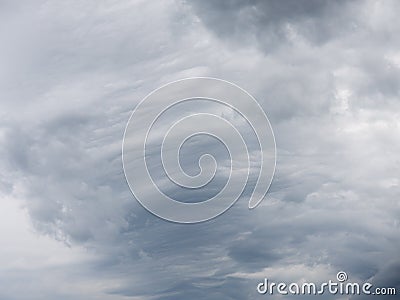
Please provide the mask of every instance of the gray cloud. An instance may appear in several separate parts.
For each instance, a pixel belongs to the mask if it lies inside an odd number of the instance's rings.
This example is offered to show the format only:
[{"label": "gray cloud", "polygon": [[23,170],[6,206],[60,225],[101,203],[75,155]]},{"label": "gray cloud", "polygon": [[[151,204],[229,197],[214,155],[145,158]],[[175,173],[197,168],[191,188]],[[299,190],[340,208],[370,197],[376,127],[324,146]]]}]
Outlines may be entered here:
[{"label": "gray cloud", "polygon": [[359,7],[355,1],[315,1],[311,0],[291,1],[237,1],[228,0],[219,2],[205,1],[193,1],[193,6],[197,14],[206,25],[220,37],[225,38],[239,45],[244,41],[253,42],[268,53],[286,46],[286,43],[292,43],[296,35],[300,35],[313,44],[320,45],[328,42],[332,39],[341,37],[358,26],[357,14]]},{"label": "gray cloud", "polygon": [[[32,271],[15,268],[8,269],[1,288],[2,297],[9,299],[140,299],[256,299],[256,283],[266,276],[276,280],[330,280],[340,270],[344,270],[355,280],[373,280],[377,285],[398,287],[399,211],[399,90],[399,68],[397,2],[355,1],[295,1],[143,2],[123,1],[54,3],[37,1],[26,5],[3,2],[1,32],[0,67],[0,187],[2,194],[23,202],[36,231],[61,241],[73,249],[84,249],[94,258],[69,267],[42,267]],[[255,95],[269,116],[276,135],[278,150],[277,172],[267,200],[257,210],[247,211],[245,199],[240,199],[227,213],[209,222],[188,226],[169,223],[158,219],[142,208],[133,198],[124,179],[120,155],[123,132],[131,110],[147,93],[166,82],[187,76],[214,76],[233,81]],[[33,282],[24,294],[20,288],[25,281]],[[210,144],[195,144],[199,152],[205,151]],[[39,283],[37,272],[50,283]],[[172,186],[166,186],[169,193],[180,192]]]}]

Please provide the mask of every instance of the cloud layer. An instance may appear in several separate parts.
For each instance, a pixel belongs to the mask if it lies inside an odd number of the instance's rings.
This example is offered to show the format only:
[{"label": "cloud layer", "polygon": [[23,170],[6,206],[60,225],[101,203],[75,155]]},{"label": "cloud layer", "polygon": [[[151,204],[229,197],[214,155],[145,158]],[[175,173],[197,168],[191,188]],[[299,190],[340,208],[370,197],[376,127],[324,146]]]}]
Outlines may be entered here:
[{"label": "cloud layer", "polygon": [[[400,206],[399,202],[400,136],[400,68],[398,3],[394,1],[183,1],[94,1],[51,2],[45,1],[1,2],[0,97],[0,187],[2,203],[17,202],[25,208],[34,231],[60,241],[51,253],[60,253],[62,260],[34,265],[39,258],[3,266],[0,297],[8,299],[252,299],[257,298],[256,286],[265,276],[277,281],[332,280],[340,269],[346,271],[352,280],[369,281],[380,285],[399,287]],[[187,226],[165,222],[151,215],[134,200],[124,178],[121,160],[122,135],[131,111],[144,96],[162,84],[188,76],[212,76],[232,81],[253,94],[265,110],[275,131],[278,157],[277,171],[267,199],[255,210],[247,211],[247,200],[241,199],[225,214],[208,222]],[[49,248],[28,240],[26,248]],[[9,245],[22,239],[18,229],[14,238],[7,239]],[[18,228],[22,221],[9,221],[7,226]],[[196,148],[200,152],[209,147],[207,141]],[[16,261],[28,252],[22,252],[9,260]],[[10,211],[9,204],[1,204],[2,211]]]}]

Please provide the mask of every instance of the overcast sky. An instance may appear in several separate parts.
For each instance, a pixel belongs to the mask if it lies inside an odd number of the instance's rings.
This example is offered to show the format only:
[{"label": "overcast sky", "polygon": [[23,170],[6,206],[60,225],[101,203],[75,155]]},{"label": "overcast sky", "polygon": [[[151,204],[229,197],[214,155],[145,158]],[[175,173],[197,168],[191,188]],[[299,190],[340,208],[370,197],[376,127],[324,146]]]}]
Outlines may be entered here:
[{"label": "overcast sky", "polygon": [[[256,290],[257,283],[267,277],[277,282],[325,281],[336,278],[337,271],[346,271],[351,281],[369,281],[378,285],[400,287],[400,26],[398,1],[278,1],[200,1],[90,0],[86,1],[0,0],[0,300],[71,299],[77,300],[152,299],[264,299]],[[247,200],[241,199],[226,213],[211,221],[192,225],[175,224],[157,218],[140,206],[128,188],[122,169],[121,148],[123,133],[132,110],[143,97],[163,84],[190,76],[212,76],[230,81],[249,91],[265,109],[274,130],[277,147],[276,173],[267,198],[257,209],[247,210]],[[206,141],[198,150],[210,148]]]}]

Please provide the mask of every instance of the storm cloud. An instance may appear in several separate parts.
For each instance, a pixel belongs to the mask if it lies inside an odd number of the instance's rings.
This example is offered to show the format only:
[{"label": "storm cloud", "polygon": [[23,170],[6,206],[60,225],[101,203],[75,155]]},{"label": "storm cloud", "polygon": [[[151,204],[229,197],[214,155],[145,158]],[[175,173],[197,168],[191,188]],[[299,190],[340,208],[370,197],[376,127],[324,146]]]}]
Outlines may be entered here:
[{"label": "storm cloud", "polygon": [[[266,277],[277,282],[325,281],[336,278],[337,271],[346,271],[351,281],[369,281],[378,286],[399,287],[400,200],[400,76],[399,3],[394,1],[160,1],[1,1],[0,6],[0,187],[2,222],[1,237],[0,298],[11,299],[257,299],[256,285]],[[151,91],[168,82],[191,76],[211,76],[234,82],[255,96],[271,121],[277,144],[277,162],[276,173],[267,198],[254,210],[247,210],[247,193],[229,210],[218,218],[199,224],[186,225],[170,223],[157,218],[140,206],[129,190],[122,170],[121,147],[125,127],[133,108]],[[207,141],[194,145],[200,154],[211,145]],[[183,192],[171,186],[165,186],[170,194]],[[155,164],[155,177],[164,175]],[[214,194],[211,189],[201,195]]]}]

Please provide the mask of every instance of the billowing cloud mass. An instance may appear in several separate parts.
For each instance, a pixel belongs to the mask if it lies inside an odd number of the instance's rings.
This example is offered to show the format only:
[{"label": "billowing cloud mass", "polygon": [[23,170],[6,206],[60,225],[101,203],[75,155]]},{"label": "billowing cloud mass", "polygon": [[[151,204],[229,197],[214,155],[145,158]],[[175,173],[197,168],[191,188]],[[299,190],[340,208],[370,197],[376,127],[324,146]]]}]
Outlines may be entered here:
[{"label": "billowing cloud mass", "polygon": [[[346,271],[352,281],[369,281],[379,286],[400,287],[400,158],[400,23],[398,16],[400,5],[397,1],[171,1],[110,0],[104,1],[0,1],[0,203],[1,213],[0,298],[12,300],[33,299],[262,299],[255,287],[265,276],[276,282],[327,281],[335,278],[338,271]],[[207,222],[191,225],[175,224],[156,218],[137,203],[126,184],[121,163],[121,144],[126,123],[133,108],[147,94],[163,84],[190,76],[211,76],[234,82],[254,95],[268,115],[275,133],[277,148],[276,174],[267,197],[256,210],[247,210],[246,193],[226,214]],[[207,142],[192,145],[200,154],[211,147]],[[169,193],[179,194],[169,183],[162,181]],[[154,165],[154,176],[163,179],[159,166]],[[188,168],[193,167],[193,161],[188,159]]]}]

